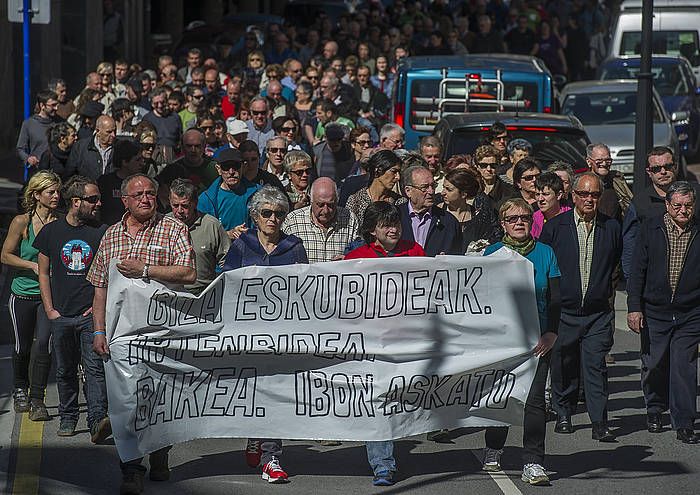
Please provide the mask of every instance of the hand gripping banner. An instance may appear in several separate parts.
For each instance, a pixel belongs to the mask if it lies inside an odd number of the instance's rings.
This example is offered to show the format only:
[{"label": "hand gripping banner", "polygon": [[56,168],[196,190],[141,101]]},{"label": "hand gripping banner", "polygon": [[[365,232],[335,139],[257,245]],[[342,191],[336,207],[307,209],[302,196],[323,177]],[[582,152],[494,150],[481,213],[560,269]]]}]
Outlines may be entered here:
[{"label": "hand gripping banner", "polygon": [[249,437],[369,441],[396,439],[444,428],[522,424],[522,411],[537,363],[531,352],[540,334],[535,298],[532,263],[505,248],[489,257],[454,256],[370,259],[277,267],[248,267],[222,274],[199,297],[172,290],[159,283],[124,278],[111,266],[107,305],[107,331],[111,357],[105,364],[110,416],[118,454],[126,462],[162,447],[198,438]]}]

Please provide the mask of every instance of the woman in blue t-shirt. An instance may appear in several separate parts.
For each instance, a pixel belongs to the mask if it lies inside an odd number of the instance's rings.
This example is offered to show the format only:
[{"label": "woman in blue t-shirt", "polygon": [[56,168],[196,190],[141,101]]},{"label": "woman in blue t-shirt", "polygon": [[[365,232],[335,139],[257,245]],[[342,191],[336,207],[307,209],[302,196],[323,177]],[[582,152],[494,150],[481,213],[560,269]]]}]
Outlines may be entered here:
[{"label": "woman in blue t-shirt", "polygon": [[[544,459],[546,422],[545,388],[549,366],[550,352],[556,340],[560,316],[560,298],[559,289],[560,273],[554,252],[549,246],[534,240],[531,234],[533,211],[529,204],[521,198],[514,198],[504,202],[499,210],[500,221],[505,233],[503,240],[487,247],[483,255],[488,255],[504,247],[515,251],[530,261],[534,266],[534,280],[541,335],[533,352],[539,359],[537,369],[526,401],[524,415],[523,448],[524,446],[522,480],[533,485],[549,485],[549,479],[542,465]],[[508,433],[508,427],[491,427],[486,429],[486,445],[483,469],[487,471],[500,471],[500,458]]]}]

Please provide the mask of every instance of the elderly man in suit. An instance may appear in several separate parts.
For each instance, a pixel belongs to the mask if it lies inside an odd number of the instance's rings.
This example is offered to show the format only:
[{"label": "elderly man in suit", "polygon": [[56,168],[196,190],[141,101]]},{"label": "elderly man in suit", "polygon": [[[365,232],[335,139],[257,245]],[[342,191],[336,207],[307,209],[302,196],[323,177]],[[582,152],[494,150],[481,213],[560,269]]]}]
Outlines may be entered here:
[{"label": "elderly man in suit", "polygon": [[439,254],[461,254],[461,230],[459,224],[453,215],[436,205],[434,200],[436,184],[433,175],[429,169],[419,165],[407,167],[402,173],[402,182],[408,202],[399,206],[402,225],[402,239],[414,241],[422,246],[427,256],[435,256]]},{"label": "elderly man in suit", "polygon": [[597,208],[603,189],[601,178],[589,172],[576,177],[573,187],[574,209],[550,219],[545,225],[539,240],[553,248],[560,265],[562,306],[559,334],[551,359],[552,387],[552,404],[558,416],[555,428],[556,433],[572,433],[571,415],[576,411],[580,381],[584,383],[587,409],[593,426],[592,439],[604,442],[614,441],[614,436],[607,426],[608,383],[605,356],[612,347],[614,310],[610,303],[613,287],[613,274],[621,255],[621,228],[619,222],[600,213]]}]

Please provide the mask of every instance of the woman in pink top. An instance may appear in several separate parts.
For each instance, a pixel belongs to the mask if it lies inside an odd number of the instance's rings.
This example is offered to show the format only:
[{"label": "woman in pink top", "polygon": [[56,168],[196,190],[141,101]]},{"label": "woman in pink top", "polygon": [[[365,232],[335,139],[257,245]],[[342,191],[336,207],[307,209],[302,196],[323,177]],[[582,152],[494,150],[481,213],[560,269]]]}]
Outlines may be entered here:
[{"label": "woman in pink top", "polygon": [[555,172],[545,172],[538,176],[536,182],[536,197],[538,210],[534,212],[531,230],[532,237],[536,239],[540,237],[544,223],[559,214],[572,209],[568,206],[562,206],[560,202],[563,196],[563,190],[564,186],[560,177]]}]

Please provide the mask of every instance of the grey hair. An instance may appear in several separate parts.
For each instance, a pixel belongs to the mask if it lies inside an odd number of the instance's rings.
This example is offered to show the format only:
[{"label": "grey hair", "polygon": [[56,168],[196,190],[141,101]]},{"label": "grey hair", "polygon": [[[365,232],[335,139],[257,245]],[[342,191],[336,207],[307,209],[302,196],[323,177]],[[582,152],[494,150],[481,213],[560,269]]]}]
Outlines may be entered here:
[{"label": "grey hair", "polygon": [[610,154],[610,148],[604,143],[593,143],[586,146],[586,157],[591,157],[594,150],[600,148],[601,148],[605,149],[608,154]]},{"label": "grey hair", "polygon": [[311,158],[306,152],[299,150],[292,150],[287,153],[284,158],[283,161],[284,170],[289,173],[292,169],[292,166],[300,162],[302,162],[307,165],[311,166]]},{"label": "grey hair", "polygon": [[392,132],[398,131],[403,137],[405,134],[405,130],[397,124],[393,123],[388,123],[381,127],[380,134],[380,141],[382,141],[389,136]]},{"label": "grey hair", "polygon": [[[314,181],[311,186],[310,193],[310,197],[313,202],[314,197],[314,193],[315,189],[316,189],[322,185],[322,182]],[[331,179],[329,183],[333,189],[335,199],[337,204],[338,196],[338,188],[336,182]]]},{"label": "grey hair", "polygon": [[572,166],[568,163],[564,161],[559,160],[552,162],[547,171],[552,172],[562,171],[566,173],[569,177],[570,184],[573,180],[574,176],[574,172]]},{"label": "grey hair", "polygon": [[425,170],[430,173],[430,171],[425,167],[421,165],[413,165],[409,166],[402,170],[401,174],[401,178],[403,186],[413,186],[413,176],[414,172],[421,170]]},{"label": "grey hair", "polygon": [[670,203],[674,194],[677,194],[683,196],[690,195],[694,204],[696,200],[696,191],[689,182],[685,181],[676,181],[670,185],[666,194],[666,202]]},{"label": "grey hair", "polygon": [[572,186],[572,190],[577,190],[579,184],[582,179],[587,177],[595,179],[599,186],[599,190],[602,192],[604,189],[604,185],[602,180],[599,176],[592,172],[586,172],[575,177]]},{"label": "grey hair", "polygon": [[259,189],[251,198],[248,205],[248,211],[251,218],[255,219],[260,216],[260,212],[263,206],[267,204],[273,205],[283,210],[285,214],[289,212],[289,201],[286,195],[278,188],[268,184]]},{"label": "grey hair", "polygon": [[158,189],[158,183],[154,179],[147,175],[142,173],[138,173],[127,177],[123,180],[121,186],[120,190],[122,196],[126,196],[128,191],[128,185],[134,180],[140,178],[144,178],[148,180],[152,185],[157,195]]},{"label": "grey hair", "polygon": [[266,98],[262,96],[257,96],[253,98],[252,98],[249,104],[249,108],[251,108],[253,104],[254,103],[260,101],[264,102],[266,106],[266,108],[269,108],[268,102],[267,98]]},{"label": "grey hair", "polygon": [[269,148],[271,142],[274,141],[280,140],[284,142],[285,149],[287,146],[287,140],[284,136],[278,135],[272,137],[268,139],[265,145],[266,152]]},{"label": "grey hair", "polygon": [[327,75],[323,77],[328,80],[328,84],[336,88],[337,88],[339,84],[339,79],[335,76],[331,75]]},{"label": "grey hair", "polygon": [[182,178],[176,178],[171,182],[170,187],[170,192],[176,196],[180,198],[186,198],[191,200],[195,200],[198,198],[197,189],[191,180]]}]

